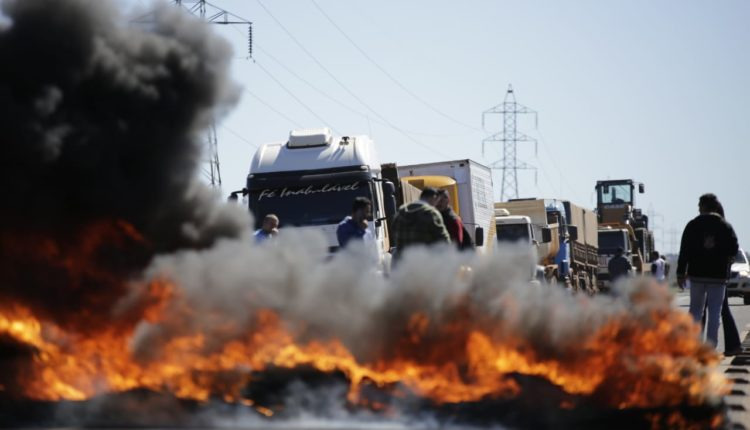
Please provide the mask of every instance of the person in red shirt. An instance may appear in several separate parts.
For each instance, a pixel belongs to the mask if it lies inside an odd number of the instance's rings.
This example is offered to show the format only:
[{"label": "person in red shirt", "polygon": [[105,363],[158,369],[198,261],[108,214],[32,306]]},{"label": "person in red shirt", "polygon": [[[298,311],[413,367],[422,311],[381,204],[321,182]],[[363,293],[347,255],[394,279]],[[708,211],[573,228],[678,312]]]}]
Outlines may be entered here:
[{"label": "person in red shirt", "polygon": [[436,207],[442,216],[444,224],[449,234],[452,243],[461,250],[464,239],[464,230],[461,218],[455,213],[450,205],[450,197],[447,191],[443,189],[438,189],[438,199],[436,203]]}]

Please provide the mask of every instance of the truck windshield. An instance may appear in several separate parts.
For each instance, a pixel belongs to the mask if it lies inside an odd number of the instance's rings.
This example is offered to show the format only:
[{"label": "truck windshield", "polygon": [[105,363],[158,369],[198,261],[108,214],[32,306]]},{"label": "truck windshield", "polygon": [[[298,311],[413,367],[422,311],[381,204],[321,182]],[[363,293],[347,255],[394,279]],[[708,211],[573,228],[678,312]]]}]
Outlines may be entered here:
[{"label": "truck windshield", "polygon": [[624,251],[628,248],[625,243],[625,237],[622,231],[618,230],[612,231],[600,231],[598,234],[599,250],[600,254],[612,254],[619,248],[623,248]]},{"label": "truck windshield", "polygon": [[603,185],[599,186],[599,200],[601,204],[632,204],[633,200],[632,195],[633,189],[631,184],[610,184],[606,187]]},{"label": "truck windshield", "polygon": [[527,224],[496,224],[497,232],[496,234],[498,242],[508,242],[529,241],[530,239],[529,230]]},{"label": "truck windshield", "polygon": [[332,224],[337,224],[345,217],[351,214],[351,209],[354,198],[362,196],[368,198],[373,201],[371,182],[357,178],[349,180],[345,178],[337,178],[331,181],[296,181],[286,184],[275,181],[264,187],[251,187],[248,197],[250,211],[255,216],[256,228],[260,227],[263,217],[268,214],[274,214],[279,217],[280,227],[297,226],[310,226]]}]

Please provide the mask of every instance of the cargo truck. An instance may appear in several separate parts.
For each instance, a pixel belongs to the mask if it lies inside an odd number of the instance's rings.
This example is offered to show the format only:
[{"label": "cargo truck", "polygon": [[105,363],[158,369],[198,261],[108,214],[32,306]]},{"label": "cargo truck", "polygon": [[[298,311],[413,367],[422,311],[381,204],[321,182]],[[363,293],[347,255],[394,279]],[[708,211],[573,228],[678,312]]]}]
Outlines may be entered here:
[{"label": "cargo truck", "polygon": [[407,203],[412,200],[407,199],[407,192],[402,191],[415,188],[420,190],[428,186],[440,189],[444,189],[448,192],[453,210],[459,215],[468,233],[480,252],[489,251],[494,245],[495,227],[494,218],[492,177],[490,168],[471,160],[459,160],[398,166],[394,164],[383,165],[384,176],[390,181],[400,185],[401,194],[397,190],[397,200],[399,204]]},{"label": "cargo truck", "polygon": [[530,270],[530,279],[542,282],[546,282],[546,268],[542,263],[545,256],[550,254],[550,244],[552,241],[552,229],[532,221],[531,217],[523,215],[511,215],[507,209],[503,208],[495,208],[496,237],[499,244],[524,244],[533,248],[538,259]]},{"label": "cargo truck", "polygon": [[246,187],[242,190],[231,193],[236,198],[240,192],[246,197],[249,210],[253,214],[257,229],[266,214],[274,214],[280,218],[280,228],[292,227],[322,231],[331,253],[338,248],[336,232],[338,223],[351,212],[352,203],[355,197],[368,197],[372,202],[372,212],[368,228],[374,238],[381,265],[386,269],[389,265],[389,233],[384,221],[395,213],[395,186],[381,176],[381,167],[373,141],[367,135],[334,137],[328,128],[291,131],[286,141],[264,144],[256,152],[251,162]]},{"label": "cargo truck", "polygon": [[493,194],[490,169],[472,161],[466,160],[403,166],[392,164],[381,165],[373,141],[366,135],[334,137],[328,128],[291,131],[286,141],[264,144],[256,152],[252,160],[245,188],[231,193],[230,199],[238,200],[240,194],[244,195],[258,229],[265,215],[274,214],[280,218],[280,228],[292,227],[322,231],[331,253],[339,249],[336,234],[337,224],[351,212],[351,206],[355,197],[367,197],[373,203],[368,228],[374,238],[381,266],[385,272],[389,270],[391,246],[389,222],[395,214],[399,204],[418,199],[422,187],[433,186],[448,190],[456,213],[461,217],[471,237],[480,249],[487,249],[485,238],[494,236],[491,202]]},{"label": "cargo truck", "polygon": [[597,278],[600,289],[609,289],[609,281],[608,264],[618,248],[622,248],[625,255],[631,263],[636,273],[649,272],[649,258],[654,248],[653,233],[649,228],[647,216],[643,214],[641,210],[635,207],[636,185],[639,193],[645,193],[645,187],[643,183],[638,183],[631,179],[616,180],[597,181],[595,188],[597,195],[597,213],[599,224],[599,266]]},{"label": "cargo truck", "polygon": [[[563,283],[573,289],[592,293],[596,292],[597,256],[598,237],[596,233],[597,221],[594,212],[575,205],[568,201],[553,199],[517,199],[495,204],[496,211],[504,208],[510,215],[529,217],[532,225],[536,230],[536,237],[540,236],[539,231],[545,228],[550,230],[552,238],[548,243],[542,243],[538,247],[539,262],[543,269],[545,281],[552,284]],[[498,241],[501,236],[506,236],[505,232],[499,232],[502,225],[498,224]],[[499,222],[503,219],[495,217]]]},{"label": "cargo truck", "polygon": [[[538,256],[538,262],[544,274],[543,278],[547,283],[556,284],[565,277],[567,266],[562,264],[557,260],[561,249],[565,244],[565,240],[561,240],[559,219],[553,214],[549,215],[544,199],[515,199],[507,202],[495,203],[494,207],[496,211],[503,210],[507,211],[509,215],[519,217],[528,217],[536,237],[541,237],[543,229],[548,229],[551,234],[550,241],[539,244],[537,248]],[[518,229],[518,226],[498,225],[497,228],[504,228],[501,233],[498,229],[498,240],[509,236],[508,228]]]},{"label": "cargo truck", "polygon": [[596,213],[592,210],[577,206],[569,201],[562,201],[565,209],[565,217],[569,237],[571,276],[571,284],[579,290],[595,293],[598,289],[597,284],[599,238],[598,237],[598,222]]}]

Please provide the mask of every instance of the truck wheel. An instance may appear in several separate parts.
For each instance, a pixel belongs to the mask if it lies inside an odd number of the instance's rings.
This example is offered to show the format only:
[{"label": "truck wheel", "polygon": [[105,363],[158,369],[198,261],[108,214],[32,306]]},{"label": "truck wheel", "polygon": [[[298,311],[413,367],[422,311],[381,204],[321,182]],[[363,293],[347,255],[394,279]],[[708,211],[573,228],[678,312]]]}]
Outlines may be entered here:
[{"label": "truck wheel", "polygon": [[580,277],[580,290],[585,293],[591,295],[592,291],[590,287],[590,280],[588,274],[585,274]]},{"label": "truck wheel", "polygon": [[750,295],[746,294],[747,295],[743,295],[743,301],[745,305],[750,305]]}]

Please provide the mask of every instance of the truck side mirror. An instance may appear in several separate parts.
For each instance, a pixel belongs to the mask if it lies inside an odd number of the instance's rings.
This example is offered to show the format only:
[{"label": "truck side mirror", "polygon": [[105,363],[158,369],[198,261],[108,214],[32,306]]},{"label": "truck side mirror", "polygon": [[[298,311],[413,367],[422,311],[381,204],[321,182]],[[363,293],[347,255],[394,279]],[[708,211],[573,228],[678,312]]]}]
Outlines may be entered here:
[{"label": "truck side mirror", "polygon": [[550,243],[552,240],[552,230],[549,228],[544,227],[546,228],[542,228],[541,233],[542,231],[542,243]]},{"label": "truck side mirror", "polygon": [[569,225],[568,228],[569,240],[572,241],[577,241],[578,239],[578,227],[576,226]]},{"label": "truck side mirror", "polygon": [[641,194],[645,193],[645,185],[642,183],[640,183],[638,189],[639,189],[639,193],[641,193]]},{"label": "truck side mirror", "polygon": [[478,226],[475,230],[475,246],[480,247],[484,245],[484,230],[483,228]]},{"label": "truck side mirror", "polygon": [[239,194],[241,194],[245,196],[249,194],[249,190],[246,188],[241,189],[243,190],[239,190],[231,192],[227,200],[227,201],[231,203],[235,203],[238,202],[239,198]]},{"label": "truck side mirror", "polygon": [[385,214],[387,218],[389,218],[395,215],[397,210],[396,197],[396,190],[393,182],[387,181],[382,182],[383,187],[384,203]]}]

